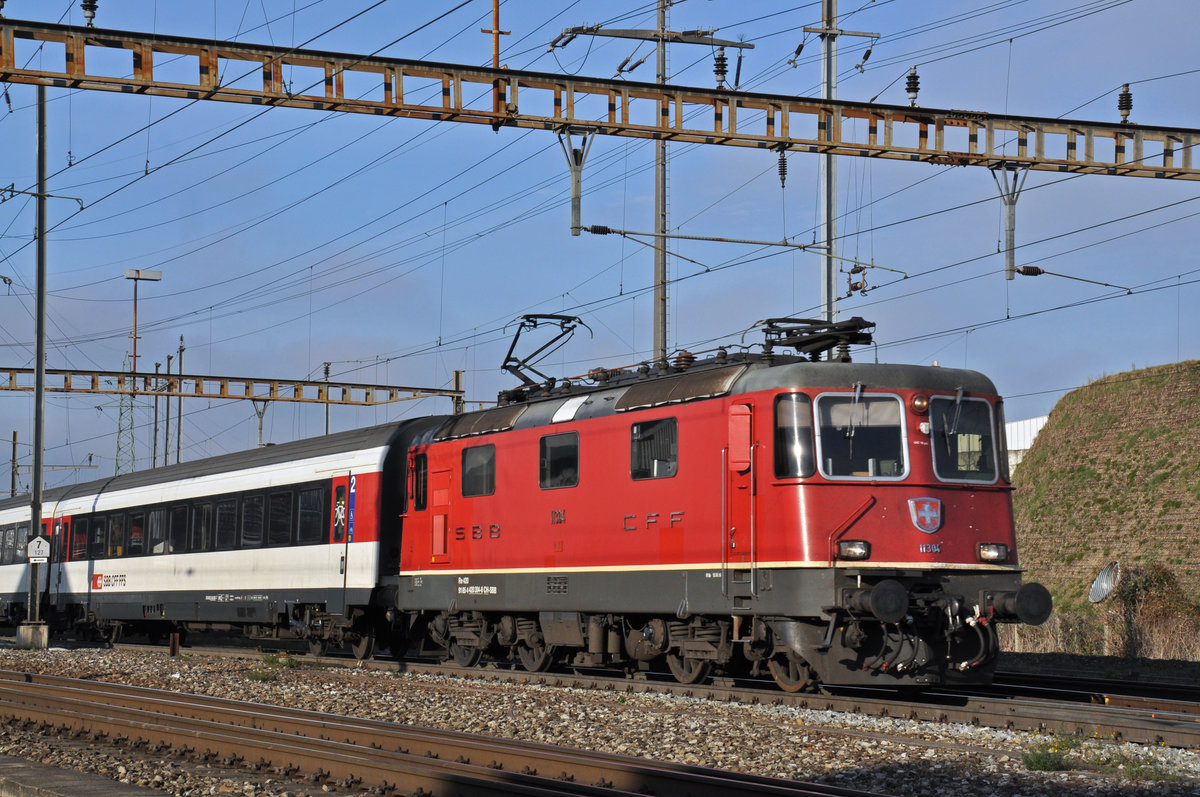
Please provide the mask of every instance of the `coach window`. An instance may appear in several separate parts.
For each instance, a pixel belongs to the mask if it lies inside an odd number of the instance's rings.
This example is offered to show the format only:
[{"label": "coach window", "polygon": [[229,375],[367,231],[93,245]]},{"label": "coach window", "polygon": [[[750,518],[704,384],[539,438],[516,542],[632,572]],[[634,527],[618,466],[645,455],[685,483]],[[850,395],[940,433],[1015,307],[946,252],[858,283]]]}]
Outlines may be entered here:
[{"label": "coach window", "polygon": [[189,510],[187,505],[172,507],[170,511],[169,552],[176,553],[182,553],[187,551]]},{"label": "coach window", "polygon": [[92,519],[89,546],[89,558],[94,559],[100,559],[105,557],[105,548],[107,533],[107,517],[103,516],[94,516]]},{"label": "coach window", "polygon": [[130,512],[128,519],[128,544],[127,555],[132,556],[139,556],[143,554],[145,542],[144,513],[140,511]]},{"label": "coach window", "polygon": [[87,547],[89,527],[89,520],[86,518],[77,518],[73,520],[71,528],[71,538],[70,559],[73,561],[82,560],[87,558]]},{"label": "coach window", "polygon": [[996,457],[990,403],[984,399],[975,399],[959,397],[933,397],[930,402],[931,444],[935,473],[941,481],[993,483],[997,478]]},{"label": "coach window", "polygon": [[151,509],[147,514],[147,532],[146,553],[150,555],[156,555],[164,553],[166,549],[167,513],[166,508]]},{"label": "coach window", "polygon": [[116,513],[108,517],[108,535],[105,556],[111,558],[124,556],[126,552],[126,518],[124,513]]},{"label": "coach window", "polygon": [[325,498],[326,494],[323,489],[319,487],[299,490],[298,501],[298,518],[297,543],[301,545],[316,544],[326,540],[324,532],[326,527],[323,523]]},{"label": "coach window", "polygon": [[237,509],[236,499],[230,499],[217,502],[215,512],[215,550],[230,550],[236,547],[238,542],[236,513]]},{"label": "coach window", "polygon": [[495,445],[488,445],[465,448],[462,453],[462,496],[467,497],[492,495],[495,491],[496,459]]},{"label": "coach window", "polygon": [[267,544],[271,546],[285,546],[291,543],[292,513],[292,492],[279,492],[270,494],[269,503],[270,505]]},{"label": "coach window", "polygon": [[577,432],[565,433],[545,436],[540,439],[539,454],[539,486],[544,489],[567,487],[575,487],[578,483],[579,437]]},{"label": "coach window", "polygon": [[15,552],[15,526],[11,526],[4,529],[0,530],[0,564],[7,565],[13,563]]},{"label": "coach window", "polygon": [[207,503],[199,503],[192,506],[190,545],[189,551],[200,552],[210,550],[212,539],[212,505]]},{"label": "coach window", "polygon": [[677,422],[675,418],[666,418],[658,420],[636,423],[631,426],[631,459],[630,472],[633,479],[638,480],[673,477],[677,471],[678,444],[677,439]]},{"label": "coach window", "polygon": [[245,549],[261,547],[264,539],[264,497],[260,495],[243,496],[241,507],[240,546]]},{"label": "coach window", "polygon": [[800,393],[779,395],[775,400],[774,461],[774,475],[778,478],[804,478],[814,475],[815,468],[812,403],[808,395]]},{"label": "coach window", "polygon": [[841,479],[899,479],[905,476],[907,468],[904,452],[901,401],[896,396],[865,395],[859,390],[852,394],[830,394],[818,396],[817,403],[819,467],[823,476]]},{"label": "coach window", "polygon": [[347,518],[347,504],[346,500],[347,492],[347,487],[344,485],[335,486],[334,497],[333,540],[336,544],[345,541]]}]

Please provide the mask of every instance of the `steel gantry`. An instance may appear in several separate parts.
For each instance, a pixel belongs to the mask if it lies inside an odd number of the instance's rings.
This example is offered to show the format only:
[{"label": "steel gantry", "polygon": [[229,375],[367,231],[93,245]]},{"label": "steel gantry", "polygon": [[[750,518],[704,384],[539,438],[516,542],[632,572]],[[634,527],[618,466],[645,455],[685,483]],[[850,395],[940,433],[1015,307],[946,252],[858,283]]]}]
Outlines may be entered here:
[{"label": "steel gantry", "polygon": [[[996,114],[665,85],[279,47],[0,19],[0,81],[15,83],[368,114],[535,129],[585,131],[616,136],[968,166],[1191,180],[1200,179],[1193,152],[1200,130]],[[114,70],[108,57],[104,69],[89,69],[89,50],[127,50],[128,68]],[[38,68],[18,67],[22,48],[44,47]],[[158,75],[158,56],[183,57],[195,74],[183,77],[178,61]]]},{"label": "steel gantry", "polygon": [[[248,399],[265,402],[337,404],[351,406],[374,406],[401,401],[437,396],[451,397],[455,403],[456,412],[460,412],[464,394],[461,371],[455,371],[455,389],[363,384],[358,383],[176,374],[134,373],[119,371],[94,371],[75,369],[46,369],[47,392],[223,399]],[[35,371],[31,368],[0,368],[0,391],[32,391]]]}]

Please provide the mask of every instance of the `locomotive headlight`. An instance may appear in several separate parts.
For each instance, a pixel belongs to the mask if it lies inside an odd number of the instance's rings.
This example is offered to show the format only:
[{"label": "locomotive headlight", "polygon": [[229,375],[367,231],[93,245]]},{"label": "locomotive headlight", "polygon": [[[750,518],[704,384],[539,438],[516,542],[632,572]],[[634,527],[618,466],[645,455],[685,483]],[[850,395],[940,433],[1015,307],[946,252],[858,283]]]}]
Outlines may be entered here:
[{"label": "locomotive headlight", "polygon": [[918,394],[912,396],[910,400],[910,406],[913,412],[917,414],[925,414],[929,408],[929,398],[924,395]]},{"label": "locomotive headlight", "polygon": [[978,557],[980,561],[987,562],[1002,562],[1007,561],[1009,554],[1009,549],[1006,544],[996,543],[980,543],[978,546]]},{"label": "locomotive headlight", "polygon": [[844,560],[867,560],[870,556],[871,547],[869,541],[855,540],[844,540],[838,542],[838,558]]}]

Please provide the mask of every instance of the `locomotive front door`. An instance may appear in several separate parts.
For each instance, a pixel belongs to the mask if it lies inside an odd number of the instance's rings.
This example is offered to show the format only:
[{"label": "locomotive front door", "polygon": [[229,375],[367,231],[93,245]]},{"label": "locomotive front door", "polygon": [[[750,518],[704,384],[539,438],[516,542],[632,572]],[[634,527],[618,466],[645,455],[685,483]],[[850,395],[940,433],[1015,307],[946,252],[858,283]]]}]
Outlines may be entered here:
[{"label": "locomotive front door", "polygon": [[431,563],[448,563],[450,560],[448,544],[450,502],[452,473],[450,468],[430,471],[431,546]]},{"label": "locomotive front door", "polygon": [[723,459],[722,530],[722,586],[724,595],[732,600],[735,608],[749,608],[749,599],[757,595],[757,551],[759,542],[757,536],[756,457],[758,446],[754,436],[753,407],[748,404],[732,404],[728,410],[728,437]]}]

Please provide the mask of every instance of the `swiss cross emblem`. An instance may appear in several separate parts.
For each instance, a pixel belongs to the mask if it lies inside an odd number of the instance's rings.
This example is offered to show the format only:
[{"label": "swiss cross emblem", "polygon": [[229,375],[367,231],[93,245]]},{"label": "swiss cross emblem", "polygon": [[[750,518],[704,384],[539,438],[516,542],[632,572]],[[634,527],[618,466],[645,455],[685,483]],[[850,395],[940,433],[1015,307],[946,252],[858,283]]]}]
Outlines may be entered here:
[{"label": "swiss cross emblem", "polygon": [[914,498],[908,500],[911,520],[917,529],[928,534],[932,534],[940,529],[942,524],[942,505],[940,499],[930,498]]}]

